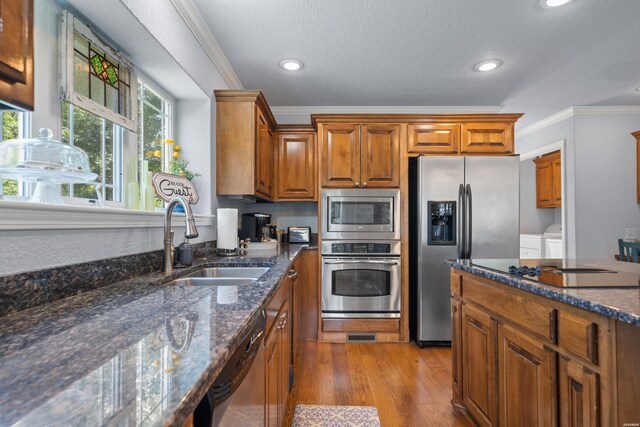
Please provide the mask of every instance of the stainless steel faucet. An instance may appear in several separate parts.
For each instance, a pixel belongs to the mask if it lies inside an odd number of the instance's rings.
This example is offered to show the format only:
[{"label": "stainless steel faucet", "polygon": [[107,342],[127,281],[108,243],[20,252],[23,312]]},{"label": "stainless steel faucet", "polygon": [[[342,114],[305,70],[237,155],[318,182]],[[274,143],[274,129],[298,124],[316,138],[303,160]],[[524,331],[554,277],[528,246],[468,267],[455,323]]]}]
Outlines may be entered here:
[{"label": "stainless steel faucet", "polygon": [[198,237],[198,233],[190,206],[182,197],[176,196],[167,204],[164,219],[164,254],[162,272],[167,274],[171,274],[173,270],[174,249],[173,244],[173,231],[171,231],[171,221],[173,208],[179,203],[183,206],[185,213],[185,238],[189,239]]}]

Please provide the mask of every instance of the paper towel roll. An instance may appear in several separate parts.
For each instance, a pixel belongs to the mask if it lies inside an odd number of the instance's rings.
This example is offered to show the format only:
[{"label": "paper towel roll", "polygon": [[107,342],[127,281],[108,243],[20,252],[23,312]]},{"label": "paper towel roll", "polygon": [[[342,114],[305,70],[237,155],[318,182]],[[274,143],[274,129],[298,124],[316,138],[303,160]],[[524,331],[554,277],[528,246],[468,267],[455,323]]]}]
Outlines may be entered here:
[{"label": "paper towel roll", "polygon": [[217,209],[217,247],[220,249],[225,249],[234,250],[237,248],[238,236],[238,209]]}]

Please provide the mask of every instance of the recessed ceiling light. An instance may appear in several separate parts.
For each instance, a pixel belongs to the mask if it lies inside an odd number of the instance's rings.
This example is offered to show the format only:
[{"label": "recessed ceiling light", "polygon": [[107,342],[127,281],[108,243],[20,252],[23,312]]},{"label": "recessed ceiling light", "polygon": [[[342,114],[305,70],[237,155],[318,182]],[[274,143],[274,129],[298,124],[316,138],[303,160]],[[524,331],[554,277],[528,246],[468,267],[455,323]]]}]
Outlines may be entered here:
[{"label": "recessed ceiling light", "polygon": [[280,62],[280,67],[288,71],[297,71],[303,68],[303,64],[299,61],[294,59],[285,59]]},{"label": "recessed ceiling light", "polygon": [[483,72],[490,71],[494,70],[498,68],[502,65],[502,61],[497,59],[491,59],[493,60],[488,60],[478,63],[474,66],[474,70],[477,71]]},{"label": "recessed ceiling light", "polygon": [[561,6],[567,3],[572,0],[541,0],[541,4],[543,7],[550,8]]}]

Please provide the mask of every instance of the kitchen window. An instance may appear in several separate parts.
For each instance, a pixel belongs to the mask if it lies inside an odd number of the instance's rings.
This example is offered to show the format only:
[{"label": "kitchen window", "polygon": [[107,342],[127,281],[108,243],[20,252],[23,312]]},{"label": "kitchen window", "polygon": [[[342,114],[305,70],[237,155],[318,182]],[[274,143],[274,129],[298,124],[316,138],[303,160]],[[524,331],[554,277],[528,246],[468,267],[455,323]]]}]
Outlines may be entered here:
[{"label": "kitchen window", "polygon": [[[30,137],[30,113],[18,112],[1,112],[2,119],[0,122],[0,141],[19,138],[26,138]],[[7,197],[22,197],[27,195],[28,189],[27,185],[16,180],[10,179],[2,179],[0,176],[0,198]]]}]

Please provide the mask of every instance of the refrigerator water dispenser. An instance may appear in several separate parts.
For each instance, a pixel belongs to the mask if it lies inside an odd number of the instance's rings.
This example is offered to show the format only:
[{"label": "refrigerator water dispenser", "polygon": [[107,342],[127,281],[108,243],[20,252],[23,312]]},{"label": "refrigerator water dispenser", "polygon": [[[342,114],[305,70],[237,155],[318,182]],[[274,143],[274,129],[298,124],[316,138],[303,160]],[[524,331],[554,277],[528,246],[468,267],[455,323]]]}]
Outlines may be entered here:
[{"label": "refrigerator water dispenser", "polygon": [[456,245],[456,201],[428,201],[429,222],[428,245]]}]

